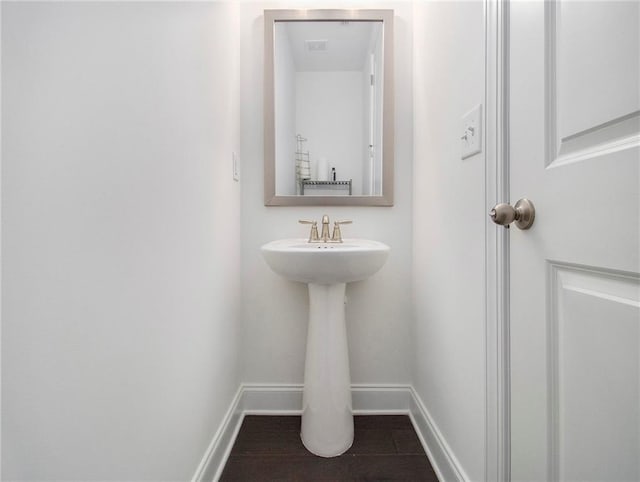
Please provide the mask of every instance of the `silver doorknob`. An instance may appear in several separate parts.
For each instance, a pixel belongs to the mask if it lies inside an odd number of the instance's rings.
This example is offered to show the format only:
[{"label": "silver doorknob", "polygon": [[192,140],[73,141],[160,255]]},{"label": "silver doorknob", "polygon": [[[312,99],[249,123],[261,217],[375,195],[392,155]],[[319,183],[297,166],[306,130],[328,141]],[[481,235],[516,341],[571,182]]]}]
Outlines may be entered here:
[{"label": "silver doorknob", "polygon": [[533,224],[535,217],[535,208],[532,202],[525,198],[524,198],[517,201],[514,207],[506,203],[497,204],[489,213],[489,215],[494,223],[505,226],[507,229],[510,223],[515,222],[516,226],[523,230],[529,229]]}]

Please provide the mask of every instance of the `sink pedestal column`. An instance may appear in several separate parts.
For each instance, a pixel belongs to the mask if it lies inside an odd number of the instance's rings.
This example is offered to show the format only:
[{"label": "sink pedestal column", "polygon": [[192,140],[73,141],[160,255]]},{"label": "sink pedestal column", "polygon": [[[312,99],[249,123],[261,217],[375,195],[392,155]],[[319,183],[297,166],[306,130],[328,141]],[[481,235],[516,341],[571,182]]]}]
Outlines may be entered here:
[{"label": "sink pedestal column", "polygon": [[351,447],[354,435],[347,337],[344,305],[345,283],[326,285],[308,283],[310,305],[304,381],[301,439],[306,448],[314,454],[325,457],[339,456]]}]

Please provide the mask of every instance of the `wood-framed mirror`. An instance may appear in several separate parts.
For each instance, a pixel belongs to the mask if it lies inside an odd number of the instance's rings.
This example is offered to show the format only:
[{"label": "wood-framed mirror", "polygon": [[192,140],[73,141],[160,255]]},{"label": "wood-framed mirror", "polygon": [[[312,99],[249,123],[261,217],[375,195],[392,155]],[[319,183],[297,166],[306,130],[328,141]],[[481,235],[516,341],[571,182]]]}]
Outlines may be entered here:
[{"label": "wood-framed mirror", "polygon": [[354,10],[265,10],[264,105],[264,189],[266,206],[322,205],[393,206],[394,175],[393,10]]}]

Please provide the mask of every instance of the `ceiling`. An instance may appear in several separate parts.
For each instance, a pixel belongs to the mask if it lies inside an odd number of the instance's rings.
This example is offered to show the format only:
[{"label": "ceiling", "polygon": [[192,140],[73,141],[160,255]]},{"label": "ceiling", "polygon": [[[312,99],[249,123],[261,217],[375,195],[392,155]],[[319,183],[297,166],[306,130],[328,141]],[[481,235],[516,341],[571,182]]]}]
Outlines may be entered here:
[{"label": "ceiling", "polygon": [[359,71],[363,69],[367,53],[372,42],[372,35],[382,35],[382,22],[368,21],[283,21],[276,23],[275,29],[282,28],[286,31],[297,71]]}]

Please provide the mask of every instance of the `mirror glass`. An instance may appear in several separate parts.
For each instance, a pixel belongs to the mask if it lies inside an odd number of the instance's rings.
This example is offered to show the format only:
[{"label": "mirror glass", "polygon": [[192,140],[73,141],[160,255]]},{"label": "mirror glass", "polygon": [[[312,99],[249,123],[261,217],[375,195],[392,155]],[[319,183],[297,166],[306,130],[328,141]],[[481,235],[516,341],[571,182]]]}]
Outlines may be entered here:
[{"label": "mirror glass", "polygon": [[[385,41],[389,41],[384,18],[363,18],[352,11],[329,11],[334,18],[273,18],[266,25],[272,27],[265,37],[272,39],[272,56],[264,61],[273,68],[265,70],[272,83],[268,88],[273,94],[272,98],[265,93],[265,204],[367,204],[392,205],[389,186],[394,172],[385,167],[385,161],[392,166],[393,144],[393,131],[384,133],[392,114],[392,102],[390,107],[385,65],[392,60],[385,57]],[[279,13],[297,11],[270,11]]]}]

